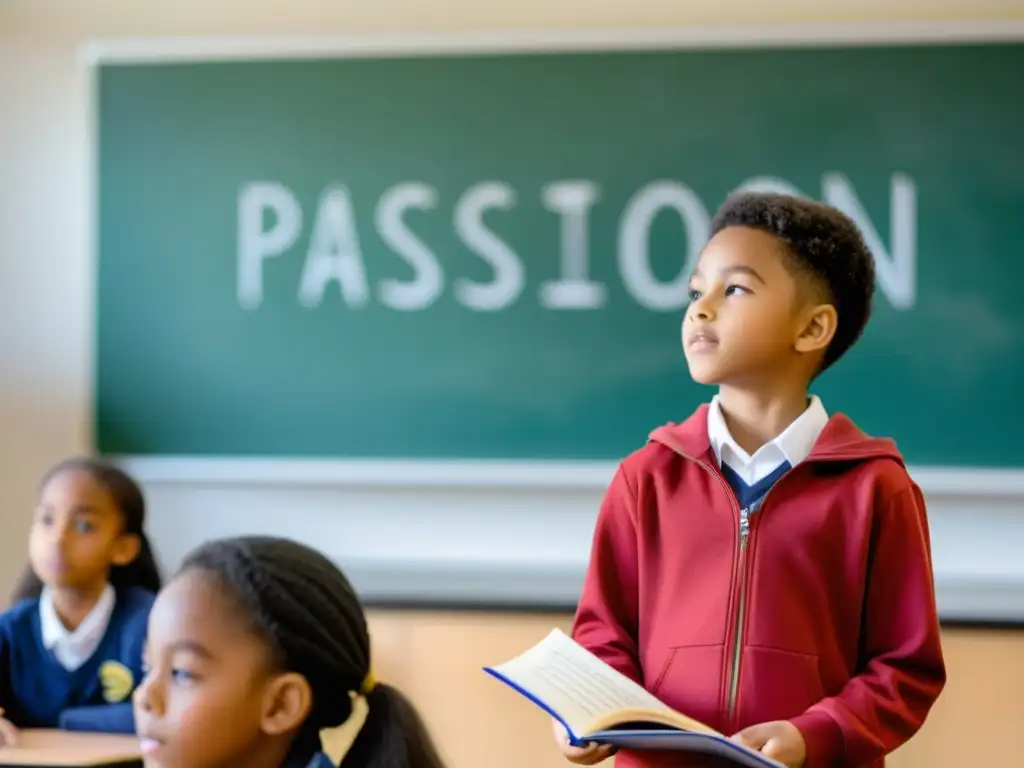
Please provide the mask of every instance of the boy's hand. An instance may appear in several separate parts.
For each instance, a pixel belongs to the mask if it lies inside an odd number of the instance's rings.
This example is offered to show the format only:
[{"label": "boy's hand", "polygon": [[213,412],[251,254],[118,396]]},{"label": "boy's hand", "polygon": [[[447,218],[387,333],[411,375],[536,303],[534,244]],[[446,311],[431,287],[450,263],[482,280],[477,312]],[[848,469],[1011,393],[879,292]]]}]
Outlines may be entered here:
[{"label": "boy's hand", "polygon": [[571,746],[565,729],[557,720],[552,720],[554,735],[556,741],[564,757],[571,762],[581,765],[593,765],[606,759],[614,753],[614,748],[610,745],[589,744],[582,747]]},{"label": "boy's hand", "polygon": [[13,746],[17,744],[18,738],[18,730],[12,723],[3,717],[4,710],[0,707],[0,747],[7,746]]},{"label": "boy's hand", "polygon": [[779,762],[791,768],[802,768],[806,759],[806,744],[800,731],[789,721],[776,721],[749,727],[731,737],[739,743]]}]

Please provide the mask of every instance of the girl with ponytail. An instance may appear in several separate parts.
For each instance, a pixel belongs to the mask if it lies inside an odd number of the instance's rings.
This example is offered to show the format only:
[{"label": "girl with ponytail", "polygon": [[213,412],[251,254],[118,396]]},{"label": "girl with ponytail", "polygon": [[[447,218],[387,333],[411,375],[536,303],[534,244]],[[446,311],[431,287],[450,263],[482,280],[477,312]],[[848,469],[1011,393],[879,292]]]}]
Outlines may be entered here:
[{"label": "girl with ponytail", "polygon": [[324,555],[291,540],[266,537],[245,537],[208,542],[186,558],[179,572],[160,593],[151,614],[146,660],[149,672],[135,694],[136,723],[147,768],[327,768],[333,764],[323,753],[319,733],[342,725],[350,717],[355,696],[364,696],[367,704],[367,716],[340,768],[444,768],[418,713],[400,691],[374,679],[371,669],[370,642],[364,610],[346,577]]}]

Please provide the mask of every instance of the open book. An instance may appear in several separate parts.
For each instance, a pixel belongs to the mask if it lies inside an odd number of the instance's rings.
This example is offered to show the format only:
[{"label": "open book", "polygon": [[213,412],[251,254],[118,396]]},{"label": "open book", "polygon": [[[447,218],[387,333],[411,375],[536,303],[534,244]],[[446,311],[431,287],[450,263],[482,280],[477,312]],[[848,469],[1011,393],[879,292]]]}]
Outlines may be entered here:
[{"label": "open book", "polygon": [[483,669],[538,705],[564,726],[572,745],[581,746],[587,743],[611,744],[620,748],[674,750],[715,755],[728,760],[737,766],[783,768],[780,763],[732,741],[722,734],[668,707],[641,686],[610,667],[556,628],[543,640],[520,655],[500,665]]}]

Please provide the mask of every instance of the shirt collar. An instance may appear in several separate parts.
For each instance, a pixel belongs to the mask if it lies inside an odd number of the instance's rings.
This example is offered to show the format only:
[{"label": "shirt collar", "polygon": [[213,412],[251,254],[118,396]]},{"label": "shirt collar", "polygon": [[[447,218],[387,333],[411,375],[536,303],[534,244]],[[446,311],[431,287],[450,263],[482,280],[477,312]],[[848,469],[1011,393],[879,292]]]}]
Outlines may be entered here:
[{"label": "shirt collar", "polygon": [[105,633],[115,606],[116,598],[115,591],[111,585],[107,584],[96,604],[79,626],[72,632],[67,629],[57,614],[49,588],[44,588],[39,602],[42,642],[45,648],[52,651],[57,645],[65,645],[74,647],[91,644],[95,641],[98,648],[97,635],[100,640]]},{"label": "shirt collar", "polygon": [[717,394],[712,400],[708,413],[708,436],[717,461],[721,467],[723,460],[731,466],[737,463],[742,467],[775,454],[779,459],[778,463],[787,460],[792,467],[807,458],[828,420],[828,415],[818,397],[813,394],[805,411],[780,434],[757,450],[752,456],[735,442],[729,431],[724,418]]}]

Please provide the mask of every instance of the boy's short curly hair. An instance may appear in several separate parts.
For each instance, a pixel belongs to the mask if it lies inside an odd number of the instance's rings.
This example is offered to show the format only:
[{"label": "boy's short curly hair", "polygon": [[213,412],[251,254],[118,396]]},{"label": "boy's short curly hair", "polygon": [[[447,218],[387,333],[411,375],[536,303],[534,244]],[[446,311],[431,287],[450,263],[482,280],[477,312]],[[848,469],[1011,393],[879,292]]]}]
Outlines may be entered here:
[{"label": "boy's short curly hair", "polygon": [[855,343],[862,333],[870,316],[875,284],[875,272],[873,258],[856,224],[847,216],[833,207],[803,198],[783,194],[759,192],[742,192],[731,195],[716,213],[709,228],[712,237],[723,229],[736,226],[756,229],[774,236],[784,243],[798,271],[810,277],[827,295],[827,300],[835,306],[838,317],[835,335],[824,355],[818,374],[831,366]]}]

